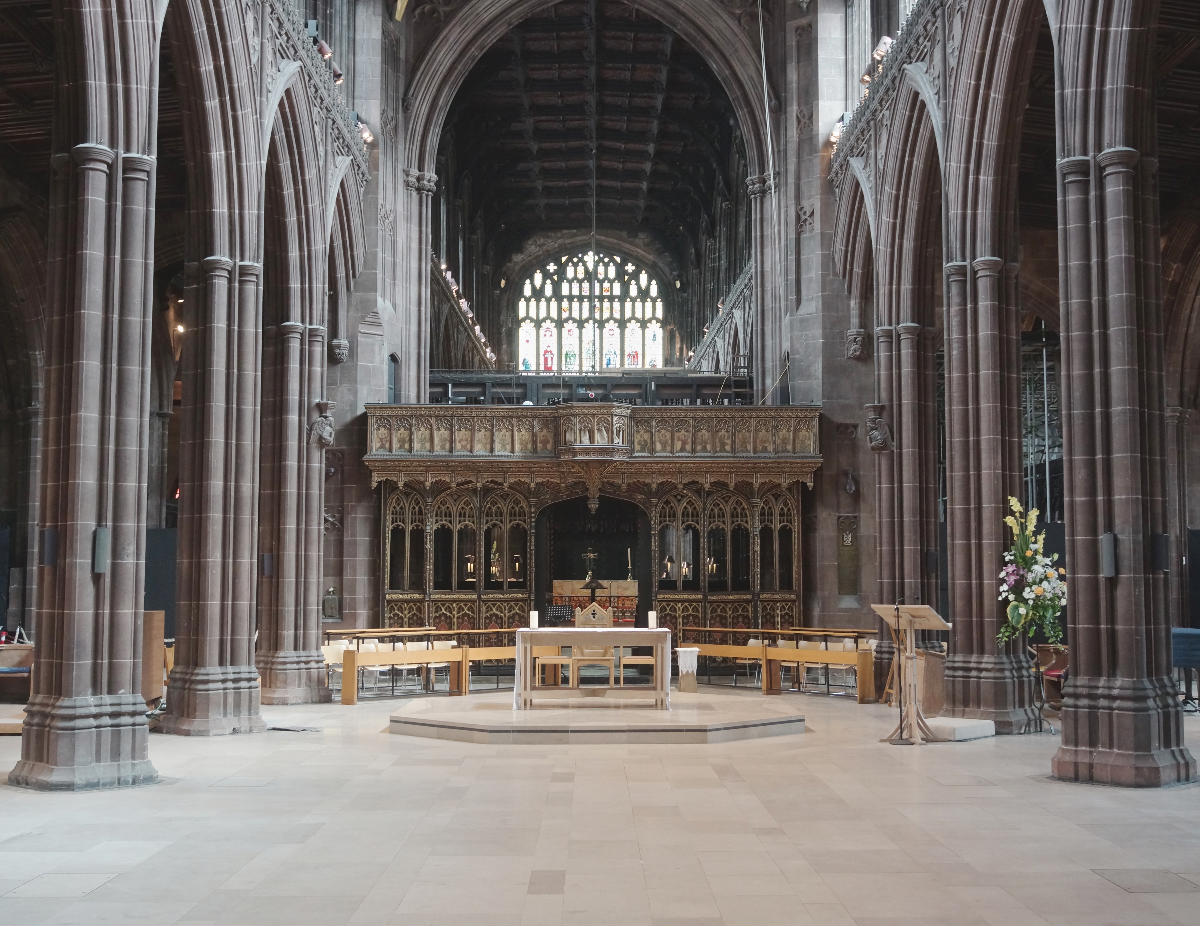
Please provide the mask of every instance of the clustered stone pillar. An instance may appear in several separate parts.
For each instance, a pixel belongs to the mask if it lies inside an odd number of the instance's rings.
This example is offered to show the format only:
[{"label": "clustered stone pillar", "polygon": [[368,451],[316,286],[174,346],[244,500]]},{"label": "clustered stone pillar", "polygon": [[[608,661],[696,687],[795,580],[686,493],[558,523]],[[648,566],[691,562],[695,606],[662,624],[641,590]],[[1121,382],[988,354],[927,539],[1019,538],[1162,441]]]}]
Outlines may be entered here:
[{"label": "clustered stone pillar", "polygon": [[158,721],[162,731],[200,736],[265,730],[261,716],[259,679],[253,656],[256,596],[261,330],[261,265],[212,255],[192,269],[188,303],[200,306],[182,351],[183,395],[181,414],[180,489],[176,663],[170,677],[167,713]]},{"label": "clustered stone pillar", "polygon": [[1161,305],[1145,287],[1158,271],[1157,222],[1146,174],[1153,170],[1133,148],[1118,147],[1059,160],[1063,193],[1060,212],[1064,290],[1062,296],[1063,328],[1065,481],[1068,559],[1071,566],[1069,625],[1071,674],[1063,693],[1063,742],[1051,765],[1056,777],[1127,785],[1156,786],[1194,778],[1197,764],[1183,744],[1182,719],[1171,675],[1166,580],[1152,553],[1155,536],[1166,532]]},{"label": "clustered stone pillar", "polygon": [[[45,531],[37,659],[23,732],[21,758],[8,779],[13,784],[46,789],[75,789],[140,783],[157,777],[148,757],[148,734],[140,671],[148,413],[154,159],[146,154],[118,151],[103,144],[85,143],[53,158],[48,309],[48,358],[41,518]],[[152,18],[131,23],[141,39],[153,37]],[[153,40],[128,51],[153,61]]]},{"label": "clustered stone pillar", "polygon": [[272,399],[264,403],[267,455],[263,468],[264,501],[261,526],[262,548],[272,556],[275,568],[261,579],[260,632],[257,661],[262,678],[262,699],[266,704],[307,703],[329,700],[326,672],[320,648],[324,451],[333,441],[334,429],[329,403],[319,400],[325,381],[325,328],[287,321],[277,328],[278,344],[268,354],[276,359],[271,371]]},{"label": "clustered stone pillar", "polygon": [[[781,318],[782,308],[775,288],[782,272],[775,218],[772,207],[772,198],[776,190],[776,177],[764,174],[747,178],[746,184],[750,199],[750,219],[753,273],[753,331],[750,340],[754,347],[753,368],[756,390],[768,404],[777,404],[783,339]],[[727,363],[732,364],[737,358],[731,358]]]},{"label": "clustered stone pillar", "polygon": [[410,311],[405,332],[406,350],[402,352],[403,363],[396,389],[395,399],[399,404],[426,401],[428,394],[429,360],[431,349],[430,328],[432,321],[432,296],[430,282],[430,257],[433,245],[432,236],[431,201],[437,186],[436,174],[410,169],[404,169],[405,205],[409,234],[415,237],[417,245],[407,249],[408,259],[405,269],[409,293],[415,302],[415,309]]},{"label": "clustered stone pillar", "polygon": [[945,266],[948,294],[946,368],[949,591],[953,627],[946,667],[947,715],[992,720],[999,734],[1025,733],[1032,718],[1032,679],[1028,659],[1017,643],[1002,646],[995,641],[1003,610],[995,591],[1007,541],[1004,519],[1009,513],[1007,498],[1019,495],[1021,464],[1019,385],[1020,358],[1018,314],[1005,281],[1005,262],[999,257],[981,257],[969,263],[954,261]]}]

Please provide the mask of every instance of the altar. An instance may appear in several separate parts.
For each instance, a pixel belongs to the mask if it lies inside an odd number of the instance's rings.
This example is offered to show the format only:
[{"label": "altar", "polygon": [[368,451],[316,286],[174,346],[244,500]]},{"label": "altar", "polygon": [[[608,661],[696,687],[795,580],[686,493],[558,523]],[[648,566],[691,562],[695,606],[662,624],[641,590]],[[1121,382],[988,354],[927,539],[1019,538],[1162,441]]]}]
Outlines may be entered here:
[{"label": "altar", "polygon": [[[653,699],[655,708],[669,710],[670,651],[671,631],[664,628],[602,627],[572,628],[521,628],[516,631],[516,660],[514,684],[514,710],[531,709],[536,695],[559,700],[585,695],[599,695],[616,699]],[[600,686],[576,687],[539,687],[537,667],[538,651],[560,652],[563,647],[570,647],[572,654],[610,650],[615,653],[619,647],[649,647],[653,649],[653,684],[649,687]],[[556,658],[589,658],[572,656]]]}]

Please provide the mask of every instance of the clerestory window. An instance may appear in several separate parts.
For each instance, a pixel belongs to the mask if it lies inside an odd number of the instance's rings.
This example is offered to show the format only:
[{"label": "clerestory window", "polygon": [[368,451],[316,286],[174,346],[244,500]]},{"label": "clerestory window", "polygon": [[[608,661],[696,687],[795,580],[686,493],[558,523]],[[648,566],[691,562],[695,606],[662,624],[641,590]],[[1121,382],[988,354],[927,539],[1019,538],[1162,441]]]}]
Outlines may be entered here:
[{"label": "clerestory window", "polygon": [[565,255],[533,273],[521,286],[517,302],[519,369],[524,372],[590,372],[603,370],[661,368],[663,364],[663,296],[658,282],[646,269],[620,257],[587,250],[574,256]]}]

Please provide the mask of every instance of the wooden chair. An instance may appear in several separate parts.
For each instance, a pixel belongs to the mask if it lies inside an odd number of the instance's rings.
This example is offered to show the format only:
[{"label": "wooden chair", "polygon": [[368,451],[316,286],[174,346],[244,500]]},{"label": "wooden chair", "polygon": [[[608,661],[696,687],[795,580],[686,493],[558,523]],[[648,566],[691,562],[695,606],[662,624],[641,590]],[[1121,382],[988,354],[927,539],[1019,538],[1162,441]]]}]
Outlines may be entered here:
[{"label": "wooden chair", "polygon": [[[573,654],[562,654],[560,647],[534,647],[534,687],[544,687],[543,683],[545,674],[543,670],[554,667],[557,671],[553,685],[561,685],[561,674],[564,667],[568,670],[568,679],[573,678],[572,665]],[[542,654],[538,650],[547,650]]]},{"label": "wooden chair", "polygon": [[632,654],[633,647],[621,647],[620,652],[618,675],[620,685],[625,686],[625,674],[624,670],[626,666],[635,666],[648,665],[652,666],[652,687],[657,687],[659,667],[653,654],[640,656]]},{"label": "wooden chair", "polygon": [[1043,700],[1045,705],[1056,710],[1061,710],[1062,696],[1062,688],[1065,681],[1069,665],[1069,652],[1067,647],[1055,644],[1036,644],[1034,656],[1036,669],[1042,680]]},{"label": "wooden chair", "polygon": [[575,627],[613,627],[613,613],[611,608],[603,608],[596,602],[591,602],[585,609],[576,608],[574,614]]},{"label": "wooden chair", "polygon": [[573,646],[570,661],[570,687],[579,688],[579,669],[584,666],[599,666],[608,670],[608,685],[612,686],[614,682],[615,666],[615,655],[613,646]]}]

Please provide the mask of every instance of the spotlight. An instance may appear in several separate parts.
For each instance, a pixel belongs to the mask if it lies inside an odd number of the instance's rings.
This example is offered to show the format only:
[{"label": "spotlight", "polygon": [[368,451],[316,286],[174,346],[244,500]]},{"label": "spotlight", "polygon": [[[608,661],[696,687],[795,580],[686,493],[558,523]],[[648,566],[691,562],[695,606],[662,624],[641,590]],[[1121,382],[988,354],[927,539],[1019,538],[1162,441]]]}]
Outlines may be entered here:
[{"label": "spotlight", "polygon": [[181,324],[177,324],[175,327],[176,332],[181,334],[186,332],[185,326]]},{"label": "spotlight", "polygon": [[333,75],[335,85],[342,85],[344,78],[343,74],[335,63],[331,61],[330,65]]},{"label": "spotlight", "polygon": [[872,58],[877,62],[881,62],[891,49],[895,41],[890,37],[884,34],[880,39],[872,54]]},{"label": "spotlight", "polygon": [[323,39],[316,39],[315,42],[318,52],[324,60],[329,60],[332,56],[333,52],[330,46],[329,46]]}]

